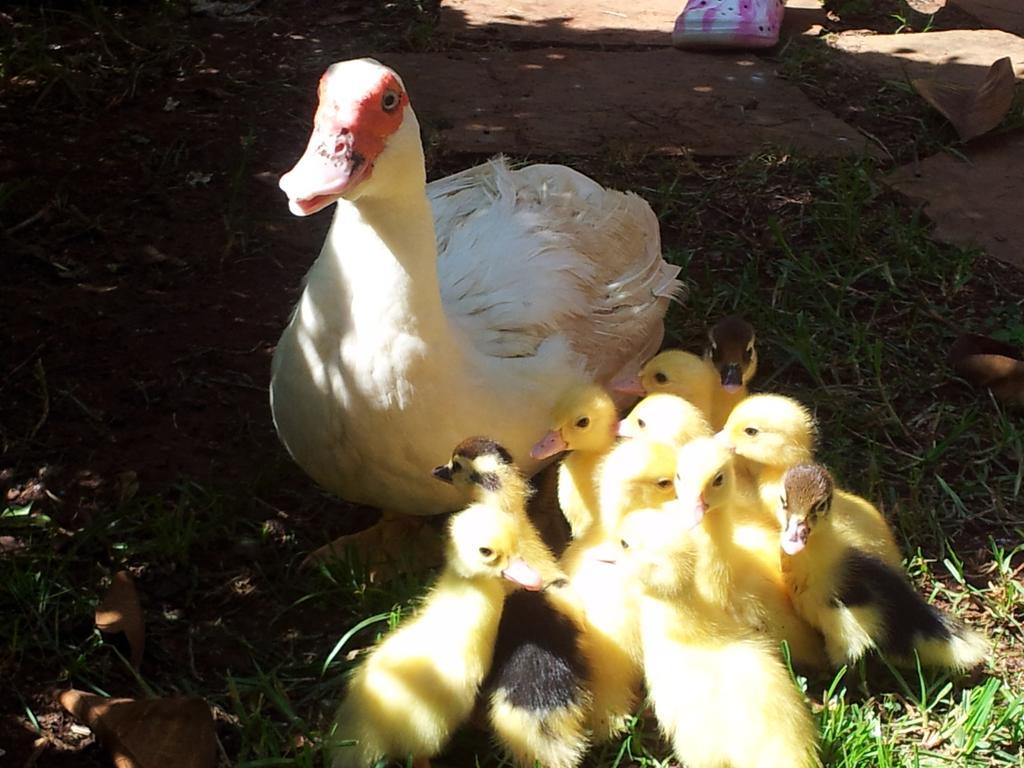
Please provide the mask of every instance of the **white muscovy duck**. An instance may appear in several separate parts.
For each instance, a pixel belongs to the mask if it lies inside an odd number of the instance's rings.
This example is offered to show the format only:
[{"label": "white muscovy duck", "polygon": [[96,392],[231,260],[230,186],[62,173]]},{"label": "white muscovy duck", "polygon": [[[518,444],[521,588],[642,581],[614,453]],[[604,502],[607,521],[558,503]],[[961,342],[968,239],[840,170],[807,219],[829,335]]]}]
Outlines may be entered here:
[{"label": "white muscovy duck", "polygon": [[540,467],[529,455],[530,446],[547,430],[553,404],[567,388],[588,380],[603,382],[636,368],[660,346],[668,300],[683,293],[677,268],[661,259],[658,220],[647,203],[634,194],[608,190],[574,170],[560,165],[531,165],[514,171],[500,158],[426,185],[419,124],[397,73],[370,58],[336,63],[322,75],[312,135],[304,155],[279,181],[294,215],[307,216],[336,203],[332,225],[272,361],[271,404],[276,431],[296,462],[323,487],[345,499],[381,508],[386,515],[430,515],[457,509],[460,497],[450,486],[433,480],[430,469],[447,460],[451,447],[471,435],[484,434],[506,446],[528,476]]}]

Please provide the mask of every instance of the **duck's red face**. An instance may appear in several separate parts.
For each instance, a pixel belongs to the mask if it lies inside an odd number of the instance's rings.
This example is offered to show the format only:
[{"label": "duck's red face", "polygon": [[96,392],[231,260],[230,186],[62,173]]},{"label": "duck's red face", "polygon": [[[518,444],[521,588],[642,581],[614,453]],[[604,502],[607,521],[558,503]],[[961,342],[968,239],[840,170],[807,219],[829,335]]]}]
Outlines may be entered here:
[{"label": "duck's red face", "polygon": [[288,197],[291,213],[303,216],[314,213],[329,205],[367,179],[372,173],[375,162],[389,139],[401,126],[408,97],[400,81],[393,71],[371,60],[365,59],[334,64],[322,75],[318,90],[319,102],[314,118],[313,131],[304,154],[290,171],[283,175],[279,184]]}]

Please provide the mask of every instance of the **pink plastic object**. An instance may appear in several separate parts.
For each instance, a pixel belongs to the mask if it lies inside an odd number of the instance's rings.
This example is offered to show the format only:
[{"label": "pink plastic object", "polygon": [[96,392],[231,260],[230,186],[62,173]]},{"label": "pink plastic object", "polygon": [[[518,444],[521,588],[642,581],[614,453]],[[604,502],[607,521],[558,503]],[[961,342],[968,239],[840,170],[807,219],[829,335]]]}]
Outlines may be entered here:
[{"label": "pink plastic object", "polygon": [[777,44],[784,11],[784,0],[688,0],[681,14],[677,17],[672,35],[673,46],[683,48],[766,48]]}]

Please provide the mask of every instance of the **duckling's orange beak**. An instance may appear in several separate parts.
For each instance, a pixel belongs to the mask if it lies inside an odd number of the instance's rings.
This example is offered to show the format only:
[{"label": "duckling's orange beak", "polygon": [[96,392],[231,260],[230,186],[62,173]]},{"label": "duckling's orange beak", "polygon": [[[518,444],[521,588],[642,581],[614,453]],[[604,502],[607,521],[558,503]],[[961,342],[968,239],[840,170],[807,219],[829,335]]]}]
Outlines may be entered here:
[{"label": "duckling's orange beak", "polygon": [[638,373],[630,377],[615,379],[608,385],[612,391],[632,395],[643,396],[647,394],[641,381],[640,374]]},{"label": "duckling's orange beak", "polygon": [[806,545],[810,529],[805,519],[791,517],[787,522],[785,529],[782,533],[780,539],[780,543],[783,551],[788,555],[794,555],[803,550]]},{"label": "duckling's orange beak", "polygon": [[539,591],[543,588],[544,584],[542,577],[537,571],[524,560],[520,558],[514,558],[509,563],[508,567],[501,572],[502,577],[519,585],[529,591]]},{"label": "duckling's orange beak", "polygon": [[568,450],[568,446],[561,434],[560,430],[551,430],[539,441],[530,449],[530,455],[533,459],[540,460],[548,458],[562,451]]}]

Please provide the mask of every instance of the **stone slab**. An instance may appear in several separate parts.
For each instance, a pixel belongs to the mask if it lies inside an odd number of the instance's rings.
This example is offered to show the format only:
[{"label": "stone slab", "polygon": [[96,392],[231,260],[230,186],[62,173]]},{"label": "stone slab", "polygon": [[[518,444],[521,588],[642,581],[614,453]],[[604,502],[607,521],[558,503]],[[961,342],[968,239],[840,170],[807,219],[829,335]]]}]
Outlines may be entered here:
[{"label": "stone slab", "polygon": [[1024,2],[1020,0],[952,0],[954,4],[980,21],[992,27],[1024,36]]},{"label": "stone slab", "polygon": [[971,144],[966,150],[968,161],[943,153],[897,169],[887,177],[887,182],[917,204],[923,204],[925,214],[936,224],[935,237],[943,242],[982,246],[989,255],[1024,269],[1024,173],[1024,132],[1019,131],[1012,135]]},{"label": "stone slab", "polygon": [[1024,39],[1012,34],[998,30],[951,30],[947,31],[891,35],[875,35],[856,33],[828,37],[829,44],[854,58],[857,65],[866,67],[876,72],[881,79],[902,81],[910,78],[933,77],[941,72],[943,79],[958,83],[980,83],[994,60],[1010,56],[1017,78],[1024,77]]},{"label": "stone slab", "polygon": [[798,88],[774,76],[774,66],[752,55],[704,54],[666,49],[606,52],[549,48],[525,51],[380,54],[377,58],[399,71],[411,93],[412,103],[427,131],[439,133],[444,146],[453,151],[482,152],[597,154],[621,147],[662,154],[692,153],[708,156],[743,156],[768,145],[788,146],[814,156],[834,156],[870,151],[859,132],[810,102]]},{"label": "stone slab", "polygon": [[781,36],[805,35],[818,37],[829,22],[826,11],[821,0],[787,0],[781,28]]},{"label": "stone slab", "polygon": [[649,0],[642,2],[619,0],[443,0],[440,12],[440,26],[443,31],[462,37],[549,44],[640,45],[671,46],[671,34],[676,18],[687,0]]}]

